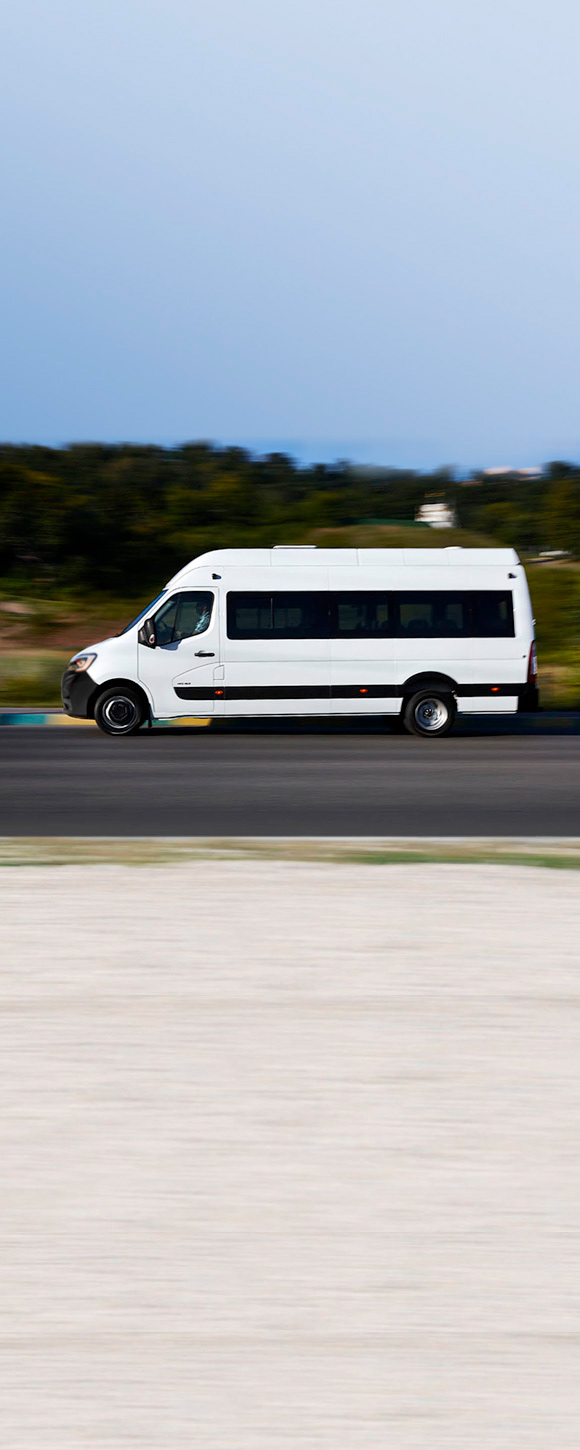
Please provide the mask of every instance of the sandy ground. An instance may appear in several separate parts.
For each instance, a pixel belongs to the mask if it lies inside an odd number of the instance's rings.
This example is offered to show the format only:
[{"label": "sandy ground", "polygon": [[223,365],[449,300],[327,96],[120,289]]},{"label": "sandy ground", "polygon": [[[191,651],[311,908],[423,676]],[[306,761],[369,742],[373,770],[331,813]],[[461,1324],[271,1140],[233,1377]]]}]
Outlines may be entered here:
[{"label": "sandy ground", "polygon": [[201,862],[181,866],[5,868],[0,873],[1,988],[0,1439],[3,1450],[387,1450],[578,1450],[580,1399],[580,875],[575,872],[484,866],[363,866]]}]

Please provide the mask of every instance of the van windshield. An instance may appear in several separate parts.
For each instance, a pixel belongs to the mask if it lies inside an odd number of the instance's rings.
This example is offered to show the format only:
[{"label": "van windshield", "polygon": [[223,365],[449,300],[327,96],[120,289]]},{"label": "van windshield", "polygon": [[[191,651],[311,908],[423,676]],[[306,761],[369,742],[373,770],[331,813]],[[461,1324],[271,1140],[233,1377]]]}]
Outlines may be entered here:
[{"label": "van windshield", "polygon": [[135,617],[120,631],[118,637],[126,633],[142,620],[148,617],[159,602],[164,598],[167,591],[165,589]]}]

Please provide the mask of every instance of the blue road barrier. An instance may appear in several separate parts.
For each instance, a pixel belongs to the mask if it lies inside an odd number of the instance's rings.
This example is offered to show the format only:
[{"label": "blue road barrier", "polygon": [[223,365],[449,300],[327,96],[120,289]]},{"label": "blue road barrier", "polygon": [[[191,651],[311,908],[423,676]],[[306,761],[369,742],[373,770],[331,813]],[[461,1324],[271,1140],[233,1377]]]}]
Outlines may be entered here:
[{"label": "blue road barrier", "polygon": [[35,726],[53,724],[53,717],[59,715],[64,712],[1,708],[0,713],[0,726],[7,725],[37,725]]},{"label": "blue road barrier", "polygon": [[[0,726],[55,726],[96,728],[94,720],[86,720],[69,716],[61,709],[56,708],[51,709],[13,708],[0,706]],[[164,728],[184,726],[191,727],[204,727],[210,724],[210,718],[186,717],[181,717],[177,720],[155,720],[153,728],[160,726]]]}]

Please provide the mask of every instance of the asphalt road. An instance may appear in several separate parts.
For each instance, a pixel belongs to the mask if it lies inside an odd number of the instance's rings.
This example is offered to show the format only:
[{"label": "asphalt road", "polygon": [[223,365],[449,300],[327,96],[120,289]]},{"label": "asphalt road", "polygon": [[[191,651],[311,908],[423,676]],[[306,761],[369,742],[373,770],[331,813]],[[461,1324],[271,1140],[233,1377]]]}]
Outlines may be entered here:
[{"label": "asphalt road", "polygon": [[112,740],[89,728],[5,728],[0,735],[0,835],[118,835],[289,836],[494,835],[580,836],[580,719],[547,720],[494,722],[485,732],[473,722],[441,741],[424,741],[369,725],[246,726],[146,732],[130,739]]}]

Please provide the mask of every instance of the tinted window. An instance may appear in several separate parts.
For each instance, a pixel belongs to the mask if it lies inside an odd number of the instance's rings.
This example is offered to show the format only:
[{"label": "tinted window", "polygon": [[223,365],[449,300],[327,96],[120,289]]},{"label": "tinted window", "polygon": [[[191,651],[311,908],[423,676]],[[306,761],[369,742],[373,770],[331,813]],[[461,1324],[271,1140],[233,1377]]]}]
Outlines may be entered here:
[{"label": "tinted window", "polygon": [[466,592],[449,592],[401,591],[394,598],[395,613],[399,615],[394,630],[400,638],[442,638],[467,637],[472,634],[472,596]]},{"label": "tinted window", "polygon": [[229,638],[250,639],[269,638],[272,631],[272,600],[270,595],[265,593],[227,593],[227,633]]},{"label": "tinted window", "polygon": [[472,632],[472,614],[471,595],[464,592],[448,592],[403,591],[395,593],[346,592],[333,595],[333,635],[338,638],[379,638],[383,637],[424,638],[451,638],[457,636],[469,636]]},{"label": "tinted window", "polygon": [[492,591],[479,591],[473,594],[474,622],[473,635],[480,637],[513,637],[515,633],[514,625],[513,598],[511,591],[500,592]]},{"label": "tinted window", "polygon": [[328,614],[328,595],[316,592],[293,592],[283,593],[279,592],[272,595],[272,623],[274,636],[282,638],[325,638],[329,635]]},{"label": "tinted window", "polygon": [[227,599],[228,637],[232,639],[371,638],[434,639],[480,637],[514,637],[513,599],[510,591],[430,591],[406,590],[397,592],[377,591],[338,591],[327,595],[321,592],[229,593]]},{"label": "tinted window", "polygon": [[329,635],[328,616],[328,597],[320,592],[291,591],[270,593],[229,593],[227,597],[227,632],[230,639],[284,639],[325,638]]},{"label": "tinted window", "polygon": [[205,632],[210,622],[214,595],[208,592],[194,591],[182,593],[167,600],[155,617],[155,625],[157,644],[163,646]]},{"label": "tinted window", "polygon": [[435,607],[433,597],[405,595],[397,598],[398,610],[398,625],[397,634],[401,634],[406,637],[424,637],[435,634]]},{"label": "tinted window", "polygon": [[393,596],[386,593],[354,592],[345,592],[332,595],[332,615],[333,627],[332,632],[336,638],[371,638],[391,635],[393,631]]},{"label": "tinted window", "polygon": [[227,594],[227,630],[229,638],[258,638],[267,637],[271,634],[272,622],[271,606],[272,602],[270,595],[261,593],[257,594]]}]

